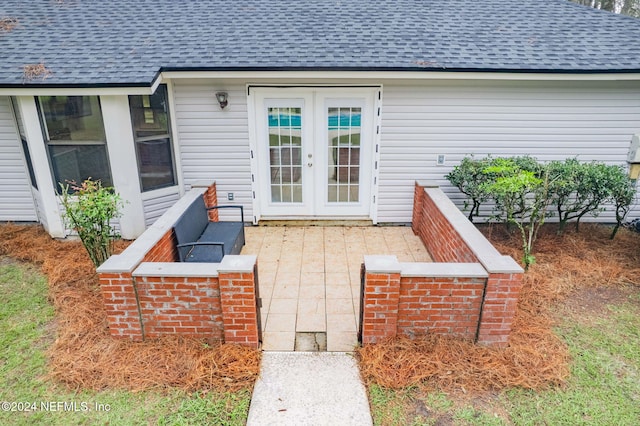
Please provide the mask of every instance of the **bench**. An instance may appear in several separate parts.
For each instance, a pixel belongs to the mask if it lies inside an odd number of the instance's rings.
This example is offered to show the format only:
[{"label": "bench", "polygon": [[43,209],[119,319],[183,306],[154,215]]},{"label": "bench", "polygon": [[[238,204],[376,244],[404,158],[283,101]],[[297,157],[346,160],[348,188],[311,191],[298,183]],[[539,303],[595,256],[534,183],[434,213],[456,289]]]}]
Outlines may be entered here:
[{"label": "bench", "polygon": [[[197,197],[174,224],[173,228],[177,243],[177,248],[180,262],[210,262],[219,263],[226,254],[239,254],[245,243],[243,206],[217,206],[206,208],[203,197]],[[208,213],[209,209],[236,208],[240,209],[240,221],[210,222]]]}]

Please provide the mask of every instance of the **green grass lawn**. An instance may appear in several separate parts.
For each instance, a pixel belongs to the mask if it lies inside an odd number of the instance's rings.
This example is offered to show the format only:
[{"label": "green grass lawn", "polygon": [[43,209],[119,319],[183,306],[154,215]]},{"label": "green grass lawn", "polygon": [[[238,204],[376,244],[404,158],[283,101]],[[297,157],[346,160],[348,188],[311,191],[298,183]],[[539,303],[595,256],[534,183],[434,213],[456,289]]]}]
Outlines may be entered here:
[{"label": "green grass lawn", "polygon": [[392,391],[373,386],[369,389],[375,425],[512,425],[636,425],[640,424],[640,295],[636,289],[625,302],[608,305],[599,312],[577,317],[566,317],[555,331],[568,343],[572,359],[571,376],[564,387],[540,392],[513,390],[478,398],[450,397],[440,393],[425,394],[415,389]]},{"label": "green grass lawn", "polygon": [[[541,424],[568,425],[640,425],[640,313],[636,304],[629,302],[621,305],[611,305],[607,307],[607,315],[599,318],[594,318],[592,323],[585,322],[567,321],[557,330],[569,345],[572,358],[571,376],[565,389],[539,393],[516,391],[508,392],[505,397],[513,421],[518,424],[534,425]],[[634,297],[637,302],[640,297],[637,293]]]},{"label": "green grass lawn", "polygon": [[119,424],[198,425],[206,424],[225,425],[243,425],[246,421],[251,395],[247,391],[229,394],[188,394],[176,390],[163,393],[150,391],[134,393],[120,390],[113,390],[97,392],[69,390],[47,380],[46,349],[55,337],[54,312],[47,300],[47,280],[33,268],[28,265],[6,262],[0,257],[0,399],[2,406],[0,412],[0,425],[28,425],[41,424],[52,425]]}]

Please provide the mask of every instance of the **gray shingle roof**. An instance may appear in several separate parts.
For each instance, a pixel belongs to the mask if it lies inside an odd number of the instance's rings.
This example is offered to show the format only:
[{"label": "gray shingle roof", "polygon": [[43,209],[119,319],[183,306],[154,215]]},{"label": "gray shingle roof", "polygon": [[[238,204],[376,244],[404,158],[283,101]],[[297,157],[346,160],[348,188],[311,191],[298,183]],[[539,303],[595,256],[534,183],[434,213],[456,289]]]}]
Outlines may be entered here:
[{"label": "gray shingle roof", "polygon": [[[583,7],[564,0],[381,0],[184,0],[3,0],[0,4],[0,17],[18,18],[19,26],[7,32],[0,31],[0,86],[48,85],[149,85],[160,70],[342,70],[576,72],[640,72],[640,20]],[[52,73],[47,77],[24,80],[23,65],[43,63]]]}]

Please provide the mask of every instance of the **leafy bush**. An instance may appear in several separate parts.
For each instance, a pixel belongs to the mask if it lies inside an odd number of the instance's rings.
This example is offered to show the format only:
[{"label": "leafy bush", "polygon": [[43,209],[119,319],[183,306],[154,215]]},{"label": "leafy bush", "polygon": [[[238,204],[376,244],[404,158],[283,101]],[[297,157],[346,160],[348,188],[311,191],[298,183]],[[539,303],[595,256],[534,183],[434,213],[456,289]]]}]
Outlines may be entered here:
[{"label": "leafy bush", "polygon": [[542,168],[535,172],[524,167],[538,169],[537,165],[533,168],[528,161],[521,162],[520,159],[498,158],[483,172],[494,177],[483,184],[483,188],[496,202],[495,217],[516,225],[521,233],[523,248],[523,261],[526,271],[535,260],[532,254],[533,246],[540,228],[543,224],[547,215],[549,179],[546,171]]},{"label": "leafy bush", "polygon": [[583,163],[574,158],[563,161],[552,161],[546,165],[551,179],[550,188],[550,194],[558,215],[559,225],[558,233],[562,233],[570,220],[577,219],[575,228],[578,228],[580,219],[586,214],[591,212],[596,213],[600,206],[602,193],[594,183],[594,179],[600,172],[599,165],[592,163]]},{"label": "leafy bush", "polygon": [[616,220],[616,224],[609,238],[613,239],[623,222],[631,207],[636,195],[636,182],[630,179],[626,172],[622,167],[616,166],[610,166],[608,177],[608,184],[610,191],[610,198],[615,208]]},{"label": "leafy bush", "polygon": [[[491,161],[490,157],[478,160],[471,157],[466,157],[448,174],[445,177],[464,194],[468,196],[471,201],[471,207],[468,218],[472,223],[474,217],[479,215],[479,209],[482,203],[488,199],[488,195],[484,190],[484,185],[489,176],[483,171],[490,165]],[[469,207],[469,203],[465,200],[465,209]]]},{"label": "leafy bush", "polygon": [[[468,218],[472,223],[474,218],[478,216],[481,204],[492,198],[491,194],[487,193],[488,185],[496,179],[490,170],[492,166],[502,164],[504,158],[500,157],[494,158],[488,157],[480,159],[476,159],[472,156],[465,158],[449,173],[445,177],[464,194],[468,196],[471,202],[465,201],[465,210],[471,205]],[[517,157],[509,157],[509,162],[521,170],[531,171],[537,176],[541,175],[542,168],[535,158],[527,156],[521,156]]]},{"label": "leafy bush", "polygon": [[617,226],[613,231],[612,239],[629,210],[635,196],[635,186],[623,167],[596,162],[584,163],[574,159],[568,159],[563,162],[557,161],[552,162],[547,165],[550,176],[550,194],[559,218],[559,233],[562,233],[567,223],[572,219],[576,219],[576,230],[579,230],[580,219],[587,214],[596,216],[604,209],[603,204],[611,202],[615,207]]},{"label": "leafy bush", "polygon": [[66,224],[76,231],[95,266],[99,266],[111,256],[114,240],[119,237],[111,225],[111,220],[121,216],[120,209],[124,206],[121,197],[110,187],[103,187],[100,181],[93,181],[87,178],[79,187],[74,181],[64,185],[60,183],[61,191],[60,195],[62,204],[65,209],[64,217]]},{"label": "leafy bush", "polygon": [[[492,219],[502,220],[508,224],[515,224],[523,235],[524,262],[526,268],[533,261],[532,248],[539,228],[553,211],[557,212],[559,223],[558,233],[562,233],[569,221],[574,220],[578,231],[581,218],[588,214],[596,216],[603,210],[606,203],[611,203],[615,207],[616,225],[610,238],[613,238],[629,211],[636,194],[635,182],[630,179],[623,167],[605,164],[600,162],[581,162],[574,158],[544,164],[529,156],[513,157],[504,157],[476,159],[468,156],[445,177],[470,199],[472,207],[469,216],[471,221],[478,215],[480,204],[492,199],[495,204]],[[465,208],[470,204],[466,201]]]}]

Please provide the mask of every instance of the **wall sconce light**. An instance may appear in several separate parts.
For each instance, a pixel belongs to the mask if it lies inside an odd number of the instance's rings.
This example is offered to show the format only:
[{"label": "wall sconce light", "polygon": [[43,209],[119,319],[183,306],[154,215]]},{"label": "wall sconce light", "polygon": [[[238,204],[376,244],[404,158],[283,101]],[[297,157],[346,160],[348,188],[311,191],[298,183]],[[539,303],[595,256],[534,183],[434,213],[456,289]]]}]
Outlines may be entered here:
[{"label": "wall sconce light", "polygon": [[226,92],[216,92],[215,95],[221,109],[224,109],[228,104],[228,93]]}]

